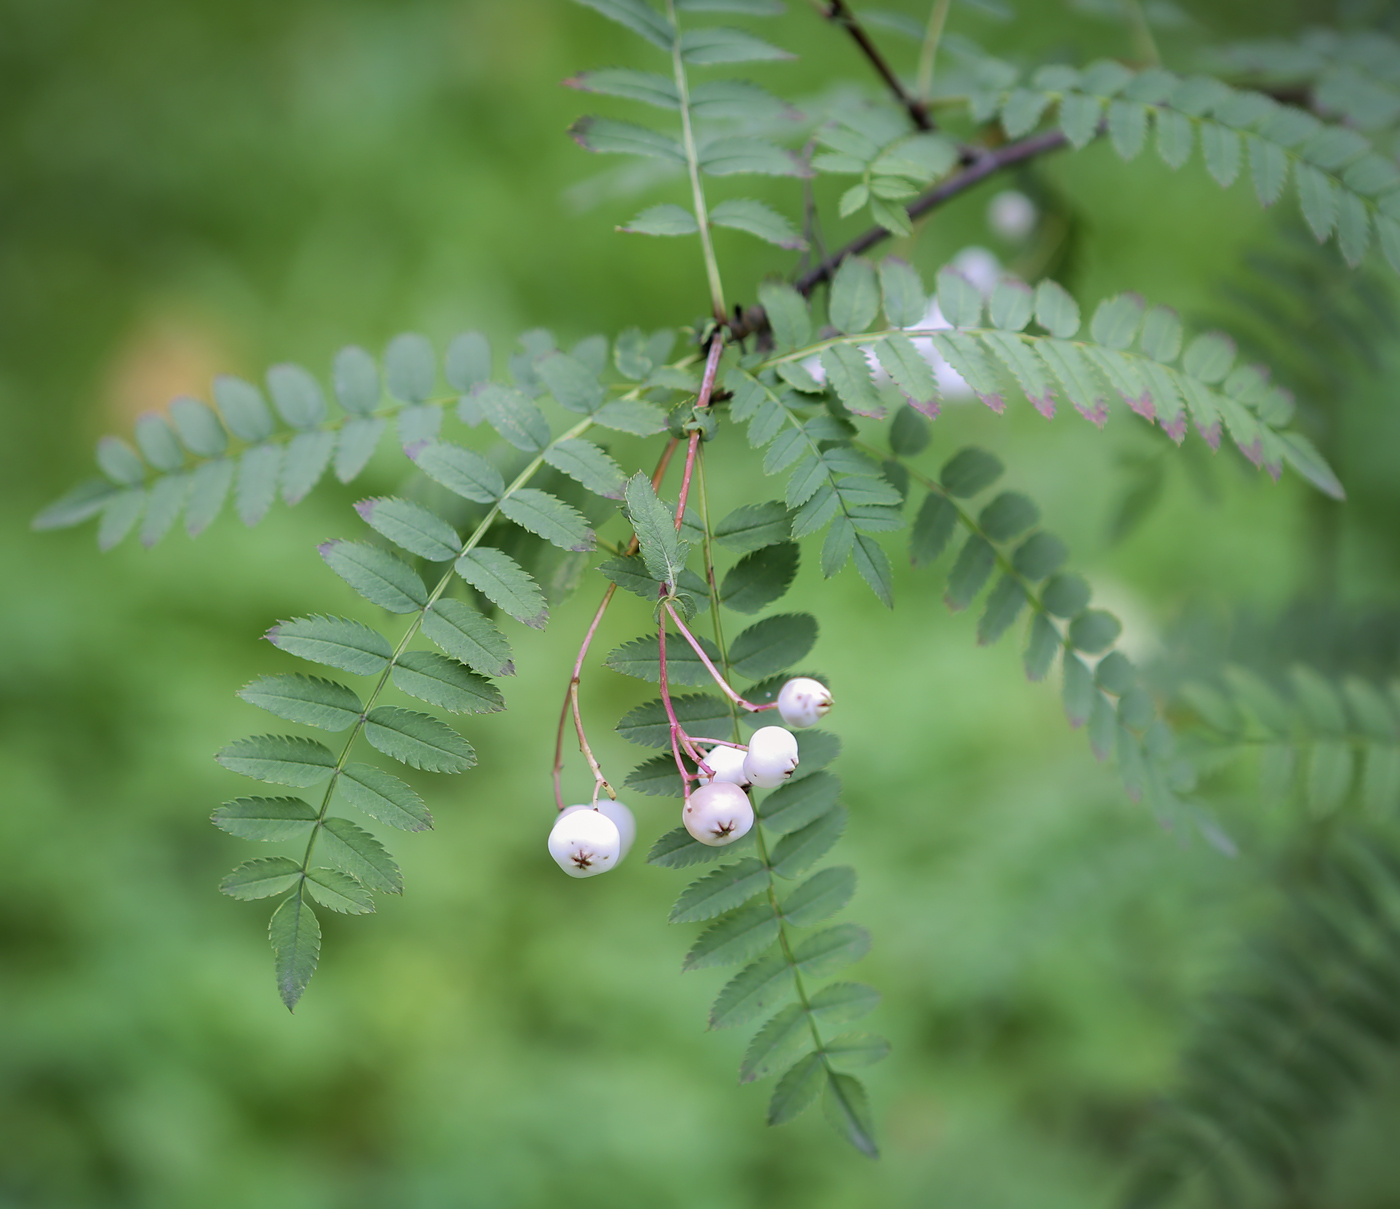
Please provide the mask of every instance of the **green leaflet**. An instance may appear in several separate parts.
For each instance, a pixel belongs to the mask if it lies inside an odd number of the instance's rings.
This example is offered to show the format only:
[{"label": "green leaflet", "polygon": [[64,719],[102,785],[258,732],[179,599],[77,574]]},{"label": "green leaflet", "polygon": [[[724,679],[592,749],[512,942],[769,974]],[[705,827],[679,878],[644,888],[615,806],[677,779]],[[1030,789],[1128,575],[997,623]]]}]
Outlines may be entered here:
[{"label": "green leaflet", "polygon": [[782,1076],[770,1101],[767,1120],[770,1125],[781,1124],[793,1119],[813,1104],[821,1093],[825,1080],[825,1069],[821,1054],[811,1053],[802,1058]]},{"label": "green leaflet", "polygon": [[736,863],[716,869],[690,884],[677,900],[668,917],[672,923],[695,922],[712,918],[743,904],[763,891],[767,887],[768,875],[765,866],[755,858],[747,858]]},{"label": "green leaflet", "polygon": [[740,553],[744,553],[789,540],[792,534],[791,515],[785,505],[776,500],[765,503],[741,506],[719,521],[713,528],[714,540],[725,547]]},{"label": "green leaflet", "polygon": [[730,665],[741,674],[756,679],[784,670],[804,658],[815,644],[819,630],[816,618],[808,614],[780,614],[765,619],[747,628],[734,639],[730,649]]},{"label": "green leaflet", "polygon": [[966,608],[985,585],[994,568],[996,555],[993,547],[982,537],[974,535],[970,537],[961,550],[950,572],[944,599],[948,607],[955,612]]},{"label": "green leaflet", "polygon": [[342,799],[375,820],[401,830],[416,831],[432,829],[432,818],[422,799],[412,788],[395,776],[368,764],[352,762],[345,767],[337,780],[336,789]]},{"label": "green leaflet", "polygon": [[280,995],[289,1011],[294,1009],[318,964],[321,934],[316,916],[302,894],[294,892],[274,912],[269,925],[269,937],[274,951],[276,977]]},{"label": "green leaflet", "polygon": [[364,729],[366,739],[381,752],[413,767],[431,771],[451,773],[462,772],[476,764],[476,756],[473,747],[451,727],[432,716],[391,706],[377,706],[368,713]]},{"label": "green leaflet", "polygon": [[191,476],[190,491],[186,509],[186,530],[190,537],[196,537],[214,521],[222,510],[232,487],[236,465],[231,459],[220,458],[197,467]]},{"label": "green leaflet", "polygon": [[463,602],[449,598],[440,598],[424,613],[422,628],[424,635],[446,653],[482,675],[490,677],[515,675],[509,642],[492,621]]},{"label": "green leaflet", "polygon": [[375,909],[371,892],[352,875],[337,869],[318,867],[308,870],[305,881],[305,888],[317,902],[339,913],[354,914],[372,913]]},{"label": "green leaflet", "polygon": [[755,1035],[746,1050],[740,1066],[739,1082],[744,1083],[760,1079],[790,1066],[804,1053],[810,1051],[813,1044],[809,1020],[801,1005],[795,1004],[785,1008],[770,1019]]},{"label": "green leaflet", "polygon": [[682,56],[687,63],[701,65],[793,59],[795,55],[741,30],[721,27],[683,29],[680,40]]},{"label": "green leaflet", "polygon": [[568,504],[547,492],[527,487],[519,489],[502,499],[500,506],[502,514],[529,531],[566,550],[580,552],[593,549],[595,544],[594,532],[582,515]]},{"label": "green leaflet", "polygon": [[241,900],[248,901],[264,898],[284,892],[300,882],[302,876],[300,866],[290,858],[279,856],[273,857],[257,858],[244,862],[224,878],[219,887],[222,893]]},{"label": "green leaflet", "polygon": [[325,397],[317,380],[303,367],[291,364],[279,364],[267,370],[266,378],[269,394],[278,413],[289,426],[302,430],[310,430],[324,422],[328,413]]},{"label": "green leaflet", "polygon": [[629,122],[589,116],[576,120],[569,129],[570,136],[584,149],[601,154],[622,154],[661,159],[681,164],[686,162],[684,149],[678,140],[667,134]]},{"label": "green leaflet", "polygon": [[879,1158],[879,1152],[873,1136],[873,1124],[867,1095],[861,1082],[848,1074],[828,1072],[828,1078],[822,1094],[824,1115],[837,1131],[863,1153],[872,1158]]},{"label": "green leaflet", "polygon": [[795,878],[824,856],[841,836],[847,821],[847,810],[838,803],[811,823],[783,837],[773,849],[770,862],[774,874],[785,879]]},{"label": "green leaflet", "polygon": [[548,611],[542,591],[525,570],[513,559],[502,551],[487,547],[478,547],[461,556],[455,564],[456,573],[511,616],[534,628],[543,628],[548,620]]},{"label": "green leaflet", "polygon": [[721,847],[702,844],[692,838],[684,827],[679,827],[658,837],[648,854],[647,863],[665,867],[678,868],[713,861],[725,856],[735,855],[753,845],[752,832],[738,840]]},{"label": "green leaflet", "polygon": [[674,515],[658,498],[644,472],[639,472],[628,481],[625,496],[628,517],[638,537],[642,556],[653,579],[666,584],[675,584],[688,556],[689,542],[679,537],[675,529]]},{"label": "green leaflet", "polygon": [[372,675],[381,672],[393,652],[386,639],[376,631],[361,623],[342,618],[314,616],[281,623],[271,628],[266,636],[275,646],[301,658],[335,667],[355,674]]},{"label": "green leaflet", "polygon": [[456,494],[474,502],[487,504],[494,503],[504,493],[505,485],[500,472],[482,456],[461,446],[446,442],[434,442],[410,450],[410,455],[421,470],[433,479]]},{"label": "green leaflet", "polygon": [[764,901],[731,912],[713,923],[700,934],[686,955],[682,968],[687,971],[716,965],[737,964],[748,960],[777,940],[780,922],[771,905]]},{"label": "green leaflet", "polygon": [[824,930],[802,941],[794,951],[794,959],[803,973],[815,977],[823,976],[858,960],[868,952],[871,946],[869,932],[855,924],[842,924]]},{"label": "green leaflet", "polygon": [[332,731],[342,731],[355,724],[364,708],[354,692],[337,682],[296,674],[259,677],[239,691],[238,695],[248,702],[287,720],[311,725]]},{"label": "green leaflet", "polygon": [[643,0],[576,0],[580,3],[596,11],[601,15],[621,25],[663,49],[669,51],[674,41],[674,31],[669,21]]},{"label": "green leaflet", "polygon": [[727,572],[720,586],[720,602],[739,613],[757,613],[784,595],[795,577],[800,559],[800,547],[795,542],[785,542],[755,550],[746,555]]},{"label": "green leaflet", "polygon": [[436,356],[432,345],[426,336],[416,333],[403,333],[392,338],[386,348],[384,359],[384,377],[389,393],[396,398],[410,404],[421,404],[433,397],[437,376]]},{"label": "green leaflet", "polygon": [[335,866],[352,874],[370,890],[402,894],[402,876],[398,867],[381,843],[374,837],[347,819],[333,817],[325,820],[318,841],[318,848]]},{"label": "green leaflet", "polygon": [[783,349],[798,348],[810,342],[812,332],[810,316],[806,299],[787,283],[772,281],[766,281],[758,286],[758,298],[763,306],[779,348]]},{"label": "green leaflet", "polygon": [[255,386],[234,376],[225,374],[215,377],[213,385],[213,395],[224,421],[235,435],[245,442],[256,443],[264,441],[274,432],[275,426],[271,413],[261,393]]},{"label": "green leaflet", "polygon": [[329,431],[318,430],[298,433],[287,445],[280,468],[280,489],[285,502],[292,507],[304,499],[321,479],[329,465],[336,441],[336,433]]},{"label": "green leaflet", "polygon": [[239,740],[226,746],[215,757],[226,768],[258,780],[296,787],[308,787],[325,780],[336,766],[336,758],[329,748],[316,741],[295,736],[263,735]]},{"label": "green leaflet", "polygon": [[469,401],[500,436],[516,448],[528,454],[538,454],[550,444],[550,432],[548,423],[540,409],[520,391],[488,381],[477,384],[464,398],[464,402]]},{"label": "green leaflet", "polygon": [[[672,697],[672,704],[678,719],[693,737],[729,740],[732,733],[733,721],[726,702],[709,694],[688,694]],[[623,737],[642,746],[661,748],[669,747],[669,722],[662,702],[658,699],[635,708],[623,717],[616,728]]]},{"label": "green leaflet", "polygon": [[552,444],[543,454],[548,464],[577,481],[590,491],[605,498],[622,499],[626,477],[615,461],[597,445],[581,439],[569,439]]},{"label": "green leaflet", "polygon": [[790,966],[783,954],[770,954],[749,965],[726,984],[714,1002],[709,1015],[709,1028],[716,1029],[736,1027],[786,1002],[795,992]]},{"label": "green leaflet", "polygon": [[[337,399],[346,412],[359,416],[367,416],[378,406],[381,393],[378,367],[373,357],[359,346],[348,346],[338,351],[333,361],[332,382]],[[271,430],[269,425],[268,432],[249,439],[263,439]]]},{"label": "green leaflet", "polygon": [[[759,817],[767,831],[781,836],[801,829],[828,813],[835,806],[841,790],[841,784],[838,778],[827,772],[817,771],[798,779],[793,779],[769,793],[758,810]],[[807,752],[801,747],[801,739],[814,732],[804,731],[799,736],[799,769],[818,762],[814,759],[809,761]]]},{"label": "green leaflet", "polygon": [[729,199],[716,204],[710,211],[710,220],[712,224],[744,231],[765,241],[790,250],[805,250],[807,243],[787,219],[764,203],[750,199]]},{"label": "green leaflet", "polygon": [[391,674],[394,685],[404,693],[456,713],[484,713],[499,712],[505,708],[504,700],[498,688],[488,680],[468,670],[455,660],[427,651],[408,651],[398,657]]},{"label": "green leaflet", "polygon": [[[619,673],[656,683],[660,681],[659,641],[656,635],[652,634],[625,643],[612,651],[604,661],[606,666]],[[668,637],[667,648],[668,683],[672,686],[707,686],[713,683],[712,675],[685,639],[673,631]],[[701,636],[696,637],[712,662],[718,665],[719,653],[713,643]]]},{"label": "green leaflet", "polygon": [[360,501],[355,507],[360,516],[374,529],[396,545],[431,562],[445,562],[457,557],[463,542],[453,527],[423,506],[404,499],[387,497]]},{"label": "green leaflet", "polygon": [[861,257],[849,257],[842,262],[833,279],[828,307],[831,322],[842,332],[857,333],[867,330],[880,310],[881,296],[874,265]]},{"label": "green leaflet", "polygon": [[653,206],[643,210],[625,224],[616,229],[621,232],[657,236],[686,236],[698,233],[698,224],[692,212],[678,205],[668,203]]},{"label": "green leaflet", "polygon": [[782,900],[781,909],[784,918],[793,925],[806,926],[823,921],[843,909],[849,902],[855,891],[856,871],[850,866],[833,866],[819,871]]},{"label": "green leaflet", "polygon": [[317,549],[329,567],[364,598],[392,612],[402,614],[416,612],[426,606],[428,597],[427,589],[418,573],[395,554],[364,542],[335,540],[323,544]]},{"label": "green leaflet", "polygon": [[844,982],[831,984],[814,993],[809,1000],[813,1015],[823,1024],[839,1025],[849,1023],[861,1018],[879,1005],[881,994],[873,988],[860,983]]},{"label": "green leaflet", "polygon": [[[169,409],[171,421],[180,441],[192,453],[199,457],[212,458],[222,455],[227,448],[228,438],[215,413],[205,404],[193,398],[181,397],[172,401]],[[118,482],[140,482],[140,476],[133,479],[114,475]]]},{"label": "green leaflet", "polygon": [[664,753],[644,761],[630,772],[624,781],[627,786],[650,796],[682,797],[682,785],[673,756],[669,753]]},{"label": "green leaflet", "polygon": [[245,525],[253,526],[263,519],[276,497],[283,452],[280,446],[258,445],[246,450],[239,460],[235,491],[235,508]]},{"label": "green leaflet", "polygon": [[[639,436],[650,436],[665,430],[666,418],[659,408],[643,401],[620,399],[605,403],[592,417],[596,424],[615,430]],[[673,384],[673,389],[689,389],[677,384]]]},{"label": "green leaflet", "polygon": [[211,822],[227,833],[246,840],[275,842],[303,838],[317,818],[317,811],[302,799],[286,797],[271,798],[259,797],[245,797],[226,802],[211,814]]}]

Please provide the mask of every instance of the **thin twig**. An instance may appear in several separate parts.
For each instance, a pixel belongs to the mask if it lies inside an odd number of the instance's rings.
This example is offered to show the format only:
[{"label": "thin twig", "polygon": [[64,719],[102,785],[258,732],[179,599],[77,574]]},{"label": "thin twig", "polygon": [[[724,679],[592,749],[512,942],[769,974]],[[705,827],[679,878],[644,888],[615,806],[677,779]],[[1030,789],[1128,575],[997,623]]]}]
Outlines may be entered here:
[{"label": "thin twig", "polygon": [[730,700],[750,713],[756,713],[775,708],[776,704],[760,705],[749,702],[734,690],[707,655],[692,632],[688,629],[670,601],[664,601],[664,608],[675,623],[679,631],[689,644],[719,687]]},{"label": "thin twig", "polygon": [[[711,338],[706,364],[700,390],[695,407],[703,409],[709,405],[713,390],[719,361],[723,350],[725,327],[717,326]],[[697,429],[690,433],[685,466],[675,517],[675,528],[678,533],[681,529],[692,479],[697,450],[701,439],[701,432]]]},{"label": "thin twig", "polygon": [[[914,220],[937,208],[1001,170],[1065,146],[1068,140],[1060,130],[1051,130],[980,154],[967,168],[941,182],[913,201],[907,208],[909,219]],[[798,279],[793,285],[805,297],[818,285],[830,279],[844,260],[866,251],[890,237],[891,232],[877,225],[856,238]],[[743,310],[742,319],[729,323],[730,338],[737,340],[767,329],[769,321],[761,307],[754,306]]]},{"label": "thin twig", "polygon": [[816,6],[828,21],[844,27],[899,102],[905,108],[914,124],[922,131],[932,131],[936,128],[923,101],[908,92],[852,12],[843,0],[830,0],[828,4]]},{"label": "thin twig", "polygon": [[916,92],[921,101],[927,102],[931,88],[936,54],[941,41],[949,10],[951,6],[951,0],[936,0],[930,12],[926,35],[921,48],[916,86]]}]

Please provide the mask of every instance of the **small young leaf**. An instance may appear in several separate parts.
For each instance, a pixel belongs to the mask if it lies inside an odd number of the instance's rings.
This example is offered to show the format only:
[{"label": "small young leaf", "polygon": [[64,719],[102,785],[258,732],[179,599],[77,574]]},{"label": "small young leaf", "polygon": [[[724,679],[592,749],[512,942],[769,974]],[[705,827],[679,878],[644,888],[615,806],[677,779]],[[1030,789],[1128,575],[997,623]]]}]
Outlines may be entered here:
[{"label": "small young leaf", "polygon": [[509,615],[534,628],[543,628],[548,620],[548,611],[543,594],[537,584],[517,562],[502,551],[487,547],[478,547],[461,556],[455,564],[456,573]]},{"label": "small young leaf", "polygon": [[425,612],[422,625],[424,635],[449,655],[484,676],[492,677],[514,675],[514,670],[509,642],[499,629],[490,619],[461,601],[449,598],[440,598]]},{"label": "small young leaf", "polygon": [[354,691],[336,682],[297,674],[260,677],[237,692],[241,698],[286,720],[308,724],[332,731],[342,731],[355,724],[364,709]]},{"label": "small young leaf", "polygon": [[363,597],[392,612],[400,614],[415,612],[427,605],[428,591],[418,573],[395,554],[364,542],[334,540],[319,546],[319,553],[330,568]]},{"label": "small young leaf", "polygon": [[295,736],[261,735],[235,741],[222,749],[216,756],[219,763],[230,770],[257,780],[296,787],[308,787],[325,780],[336,766],[336,757],[325,745],[313,740]]},{"label": "small young leaf", "polygon": [[298,657],[356,674],[373,675],[381,672],[393,652],[386,639],[376,631],[358,622],[342,618],[314,616],[281,623],[271,628],[266,636],[275,646]]},{"label": "small young leaf", "polygon": [[211,815],[211,821],[222,830],[239,838],[256,841],[278,842],[303,838],[317,818],[317,811],[302,799],[287,797],[243,797],[224,803]]},{"label": "small young leaf", "polygon": [[269,937],[274,951],[276,976],[280,995],[289,1012],[295,1008],[318,964],[321,934],[319,924],[310,906],[301,893],[293,893],[274,912],[269,925]]},{"label": "small young leaf", "polygon": [[685,562],[690,544],[679,537],[675,529],[673,514],[658,498],[645,473],[639,472],[628,481],[625,494],[628,515],[639,540],[641,552],[649,573],[659,582],[674,584]]}]

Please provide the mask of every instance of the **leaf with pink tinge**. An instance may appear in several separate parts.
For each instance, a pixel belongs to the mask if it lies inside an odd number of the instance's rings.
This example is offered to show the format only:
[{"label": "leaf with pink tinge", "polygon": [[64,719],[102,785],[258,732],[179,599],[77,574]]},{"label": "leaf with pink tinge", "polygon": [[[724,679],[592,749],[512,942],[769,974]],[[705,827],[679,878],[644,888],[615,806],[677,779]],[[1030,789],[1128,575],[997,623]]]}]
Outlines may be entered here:
[{"label": "leaf with pink tinge", "polygon": [[1218,421],[1204,427],[1198,423],[1197,428],[1200,435],[1215,453],[1219,451],[1221,431],[1221,426]]},{"label": "leaf with pink tinge", "polygon": [[988,362],[976,337],[964,332],[936,332],[929,337],[935,349],[941,354],[981,400],[999,414],[1004,408],[998,379]]},{"label": "leaf with pink tinge", "polygon": [[1163,429],[1178,446],[1183,443],[1187,427],[1187,422],[1184,414],[1180,414],[1175,418],[1162,424]]},{"label": "leaf with pink tinge", "polygon": [[1043,340],[1036,346],[1042,358],[1060,384],[1063,394],[1083,416],[1102,427],[1107,417],[1107,406],[1091,367],[1079,346],[1066,341],[1056,340]]},{"label": "leaf with pink tinge", "polygon": [[998,331],[983,333],[982,340],[1013,375],[1026,396],[1041,414],[1048,418],[1053,418],[1055,409],[1049,378],[1042,363],[1023,339],[1011,333]]}]

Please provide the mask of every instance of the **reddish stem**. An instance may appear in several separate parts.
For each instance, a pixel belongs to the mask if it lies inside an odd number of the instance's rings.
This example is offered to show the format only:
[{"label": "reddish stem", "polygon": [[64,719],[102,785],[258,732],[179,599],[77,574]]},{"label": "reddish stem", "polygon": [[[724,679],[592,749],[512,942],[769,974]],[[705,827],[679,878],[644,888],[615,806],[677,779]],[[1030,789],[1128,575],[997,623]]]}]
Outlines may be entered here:
[{"label": "reddish stem", "polygon": [[664,613],[660,617],[658,623],[659,679],[661,697],[669,722],[670,739],[673,755],[682,780],[684,798],[688,801],[692,776],[686,768],[681,755],[680,745],[681,727],[674,710],[669,691],[666,650],[666,622]]},{"label": "reddish stem", "polygon": [[[708,406],[712,395],[719,361],[723,350],[723,338],[724,328],[719,328],[711,340],[700,391],[695,406],[700,409]],[[690,433],[684,471],[675,518],[675,528],[679,532],[682,526],[701,434],[697,430]]]},{"label": "reddish stem", "polygon": [[757,705],[749,702],[735,691],[728,683],[703,650],[698,640],[686,626],[669,601],[664,601],[665,609],[719,687],[729,699],[749,712],[760,712],[776,708],[776,703],[765,705]]}]

